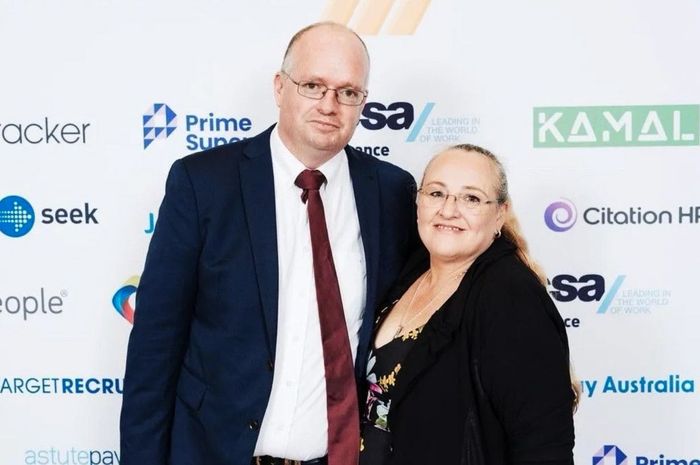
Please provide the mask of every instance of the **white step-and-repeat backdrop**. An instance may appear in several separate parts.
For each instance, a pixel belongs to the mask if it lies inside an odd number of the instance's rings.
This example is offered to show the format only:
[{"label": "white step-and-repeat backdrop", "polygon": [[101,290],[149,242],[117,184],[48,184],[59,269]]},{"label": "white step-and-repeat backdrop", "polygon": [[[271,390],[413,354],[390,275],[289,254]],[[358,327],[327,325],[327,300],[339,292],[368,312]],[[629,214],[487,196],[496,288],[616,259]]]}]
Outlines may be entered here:
[{"label": "white step-and-repeat backdrop", "polygon": [[257,134],[277,119],[271,82],[290,36],[303,25],[328,17],[347,23],[363,35],[373,56],[369,98],[352,144],[419,175],[429,157],[449,144],[471,141],[500,154],[509,171],[514,204],[534,253],[549,274],[551,292],[568,324],[574,364],[584,392],[577,418],[576,463],[648,465],[700,464],[700,313],[697,282],[700,257],[700,7],[697,0],[536,1],[400,0],[344,0],[227,2],[215,1],[0,0],[0,465],[118,464],[118,425],[126,347],[139,278],[170,163],[183,155]]}]

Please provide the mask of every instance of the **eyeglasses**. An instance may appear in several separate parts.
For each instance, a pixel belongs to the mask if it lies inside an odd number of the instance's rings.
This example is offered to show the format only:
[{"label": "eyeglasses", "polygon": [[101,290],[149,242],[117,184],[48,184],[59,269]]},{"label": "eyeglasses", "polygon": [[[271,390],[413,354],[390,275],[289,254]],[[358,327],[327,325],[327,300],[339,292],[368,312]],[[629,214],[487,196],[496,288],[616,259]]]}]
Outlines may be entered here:
[{"label": "eyeglasses", "polygon": [[281,71],[289,80],[297,86],[298,93],[305,97],[317,100],[322,100],[327,91],[331,90],[335,92],[336,101],[340,104],[351,106],[358,106],[362,104],[367,96],[368,92],[349,87],[337,88],[331,88],[321,83],[310,81],[304,81],[296,82],[286,71]]},{"label": "eyeglasses", "polygon": [[443,208],[450,196],[454,197],[457,207],[462,211],[467,211],[471,213],[482,213],[486,205],[500,203],[496,200],[491,200],[483,199],[478,195],[474,193],[468,193],[450,194],[444,190],[437,188],[421,188],[417,191],[421,195],[418,200],[424,207],[439,209]]}]

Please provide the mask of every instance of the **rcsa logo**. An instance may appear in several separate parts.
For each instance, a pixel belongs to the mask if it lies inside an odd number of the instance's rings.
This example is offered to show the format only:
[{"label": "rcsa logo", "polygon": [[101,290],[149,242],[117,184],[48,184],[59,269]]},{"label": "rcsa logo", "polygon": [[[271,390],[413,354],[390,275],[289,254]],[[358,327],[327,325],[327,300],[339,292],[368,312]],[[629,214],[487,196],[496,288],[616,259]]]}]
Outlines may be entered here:
[{"label": "rcsa logo", "polygon": [[[646,210],[641,207],[631,207],[620,209],[596,206],[585,208],[581,216],[585,225],[598,227],[605,226],[634,226],[639,227],[676,224],[700,224],[700,206],[680,206],[672,210]],[[545,208],[544,215],[544,222],[549,229],[555,232],[567,232],[577,223],[578,215],[576,207],[572,201],[564,198],[552,203]]]},{"label": "rcsa logo", "polygon": [[598,147],[643,146],[683,146],[700,145],[700,105],[658,105],[654,106],[596,106],[574,107],[534,107],[533,112],[533,139],[535,148]]},{"label": "rcsa logo", "polygon": [[112,303],[117,313],[130,323],[133,325],[135,309],[135,295],[138,288],[140,277],[136,275],[129,278],[115,293],[112,298]]},{"label": "rcsa logo", "polygon": [[[634,459],[634,465],[700,465],[700,458],[696,457],[685,457],[683,458],[671,456],[666,453],[659,453],[650,455],[637,455]],[[628,455],[623,452],[621,448],[615,445],[604,445],[600,450],[593,455],[592,460],[592,465],[632,465],[628,459]]]},{"label": "rcsa logo", "polygon": [[[358,123],[365,129],[371,131],[383,130],[387,129],[391,131],[409,131],[404,142],[411,143],[457,143],[466,135],[476,134],[479,130],[480,122],[479,118],[462,115],[436,115],[432,112],[436,106],[436,102],[427,102],[418,113],[412,103],[404,101],[399,101],[386,104],[381,102],[367,102],[362,112],[362,116]],[[357,149],[376,156],[388,156],[390,152],[389,147],[357,146]]]},{"label": "rcsa logo", "polygon": [[596,314],[639,316],[652,314],[654,310],[664,309],[671,305],[672,290],[668,289],[655,287],[623,287],[628,275],[619,275],[614,278],[609,288],[606,287],[606,280],[602,275],[590,273],[579,276],[568,274],[556,275],[548,280],[549,292],[556,301],[564,303],[576,302],[591,303],[600,302],[596,310]]},{"label": "rcsa logo", "polygon": [[[35,223],[36,218],[32,204],[23,197],[13,195],[0,199],[0,231],[7,236],[15,238],[24,236],[31,231]],[[75,225],[82,224],[86,225],[99,224],[97,216],[97,208],[93,208],[86,202],[83,206],[74,208],[52,207],[41,209],[41,218],[40,223],[46,225],[64,225],[71,224]]]}]

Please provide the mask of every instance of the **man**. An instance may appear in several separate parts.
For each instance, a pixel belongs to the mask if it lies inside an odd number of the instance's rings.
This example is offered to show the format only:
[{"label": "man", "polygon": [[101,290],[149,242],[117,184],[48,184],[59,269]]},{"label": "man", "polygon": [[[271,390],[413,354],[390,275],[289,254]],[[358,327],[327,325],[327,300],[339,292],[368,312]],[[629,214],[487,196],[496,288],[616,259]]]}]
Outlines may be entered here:
[{"label": "man", "polygon": [[350,465],[358,460],[358,401],[353,378],[362,379],[375,309],[415,243],[414,181],[407,172],[348,147],[365,101],[370,61],[362,39],[344,26],[319,22],[302,30],[291,39],[281,70],[274,76],[274,92],[279,111],[279,124],[250,139],[186,157],[173,163],[138,291],[136,317],[129,342],[121,423],[121,465],[233,465],[295,463]]}]

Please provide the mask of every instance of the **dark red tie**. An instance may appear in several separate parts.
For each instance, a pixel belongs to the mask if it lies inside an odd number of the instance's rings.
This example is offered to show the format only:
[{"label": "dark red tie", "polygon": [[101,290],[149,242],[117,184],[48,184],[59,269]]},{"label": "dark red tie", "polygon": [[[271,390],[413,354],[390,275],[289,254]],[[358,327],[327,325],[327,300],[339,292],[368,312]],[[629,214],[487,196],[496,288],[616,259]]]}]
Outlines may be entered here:
[{"label": "dark red tie", "polygon": [[357,395],[351,351],[339,286],[326,225],[324,210],[319,190],[326,179],[319,170],[305,170],[295,179],[295,184],[303,190],[301,198],[307,205],[312,247],[314,273],[324,356],[327,402],[328,434],[328,465],[356,465],[359,460],[359,415]]}]

